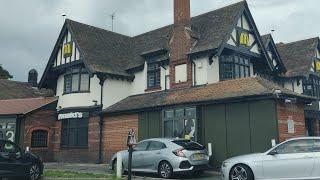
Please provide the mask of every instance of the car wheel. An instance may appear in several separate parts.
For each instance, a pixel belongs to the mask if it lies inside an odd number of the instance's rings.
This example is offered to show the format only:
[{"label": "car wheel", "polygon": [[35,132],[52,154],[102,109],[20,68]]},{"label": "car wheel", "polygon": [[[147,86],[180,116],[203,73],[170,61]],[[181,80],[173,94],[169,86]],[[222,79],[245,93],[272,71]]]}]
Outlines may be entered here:
[{"label": "car wheel", "polygon": [[40,169],[38,165],[36,164],[34,164],[30,167],[29,172],[29,180],[38,180],[40,177]]},{"label": "car wheel", "polygon": [[[113,172],[114,170],[114,173],[117,173],[117,160],[116,158],[113,162],[112,167]],[[121,173],[123,176],[124,172],[124,167],[122,163],[122,169]]]},{"label": "car wheel", "polygon": [[173,174],[173,169],[169,162],[165,161],[162,161],[159,165],[158,173],[161,178],[170,179]]},{"label": "car wheel", "polygon": [[248,166],[240,164],[235,166],[231,169],[230,174],[230,178],[228,179],[233,180],[254,180],[254,176],[251,170]]}]

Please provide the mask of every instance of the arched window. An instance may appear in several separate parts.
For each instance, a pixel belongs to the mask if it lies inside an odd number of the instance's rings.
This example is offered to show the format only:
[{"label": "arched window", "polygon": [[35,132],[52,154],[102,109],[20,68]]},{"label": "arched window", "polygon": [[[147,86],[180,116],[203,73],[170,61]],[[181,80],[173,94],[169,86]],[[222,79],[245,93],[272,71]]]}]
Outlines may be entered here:
[{"label": "arched window", "polygon": [[36,130],[32,132],[31,143],[31,147],[48,147],[48,131],[44,130]]}]

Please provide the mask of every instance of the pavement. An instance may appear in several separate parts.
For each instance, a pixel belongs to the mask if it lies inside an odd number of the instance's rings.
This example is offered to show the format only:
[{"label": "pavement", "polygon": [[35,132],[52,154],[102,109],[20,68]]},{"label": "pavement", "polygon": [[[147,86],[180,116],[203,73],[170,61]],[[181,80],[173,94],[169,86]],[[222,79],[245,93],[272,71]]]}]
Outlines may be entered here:
[{"label": "pavement", "polygon": [[[70,171],[71,172],[87,173],[100,174],[109,174],[113,173],[109,170],[109,168],[107,164],[89,164],[59,163],[46,163],[44,164],[45,170]],[[220,174],[216,172],[212,171],[207,171],[200,175],[195,175],[191,174],[187,175],[182,175],[174,177],[174,179],[180,180],[179,179],[202,180],[220,180]],[[139,180],[146,180],[151,179],[159,180],[162,178],[157,178],[157,176],[153,174],[138,173],[134,173],[132,179]]]}]

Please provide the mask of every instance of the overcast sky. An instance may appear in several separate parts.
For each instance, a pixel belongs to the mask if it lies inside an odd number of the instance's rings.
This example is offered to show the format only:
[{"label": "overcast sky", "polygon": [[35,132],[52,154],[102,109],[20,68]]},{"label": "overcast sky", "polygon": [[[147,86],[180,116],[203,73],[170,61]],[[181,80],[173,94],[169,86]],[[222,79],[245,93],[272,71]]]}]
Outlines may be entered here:
[{"label": "overcast sky", "polygon": [[[66,13],[68,18],[88,24],[111,30],[111,20],[110,16],[114,11],[116,16],[115,23],[115,31],[124,34],[132,36],[173,23],[173,0],[9,0],[7,1],[1,1],[0,12],[0,63],[14,76],[14,80],[26,81],[28,70],[34,68],[38,70],[40,76],[41,76],[58,36],[63,23],[62,13]],[[274,37],[277,42],[281,41],[288,42],[313,37],[319,36],[320,32],[320,14],[319,10],[320,4],[320,0],[248,0],[249,6],[261,34],[269,33],[271,29],[275,29]],[[239,1],[240,0],[191,0],[191,6],[192,16],[198,15]]]}]

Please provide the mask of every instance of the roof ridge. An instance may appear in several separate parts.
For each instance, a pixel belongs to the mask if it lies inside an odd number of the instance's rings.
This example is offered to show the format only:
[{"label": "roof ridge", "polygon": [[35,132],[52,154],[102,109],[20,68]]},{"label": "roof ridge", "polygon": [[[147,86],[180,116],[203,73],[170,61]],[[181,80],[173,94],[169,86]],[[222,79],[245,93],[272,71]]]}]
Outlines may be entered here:
[{"label": "roof ridge", "polygon": [[309,38],[295,41],[284,43],[285,42],[280,42],[276,43],[277,47],[278,45],[281,46],[288,45],[292,44],[299,43],[312,40],[317,40],[320,38],[318,37],[311,37],[313,38]]},{"label": "roof ridge", "polygon": [[87,24],[77,21],[71,19],[67,19],[64,21],[68,22],[75,23],[85,26],[86,26],[90,28],[94,28],[99,30],[104,31],[107,33],[115,34],[116,35],[123,36],[128,38],[132,38],[133,37],[123,34],[122,34],[112,31],[99,27]]}]

